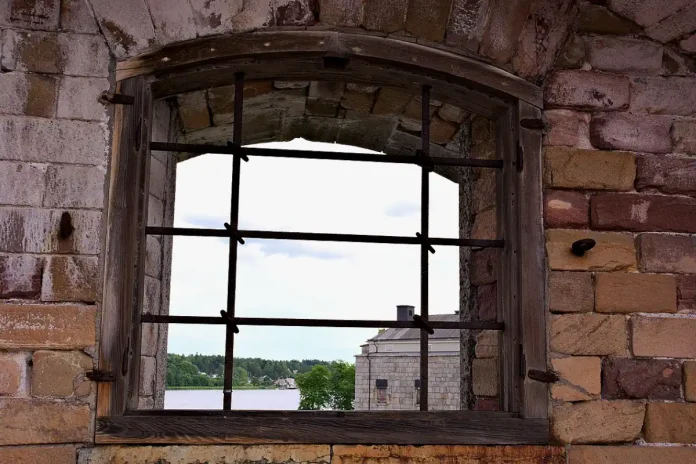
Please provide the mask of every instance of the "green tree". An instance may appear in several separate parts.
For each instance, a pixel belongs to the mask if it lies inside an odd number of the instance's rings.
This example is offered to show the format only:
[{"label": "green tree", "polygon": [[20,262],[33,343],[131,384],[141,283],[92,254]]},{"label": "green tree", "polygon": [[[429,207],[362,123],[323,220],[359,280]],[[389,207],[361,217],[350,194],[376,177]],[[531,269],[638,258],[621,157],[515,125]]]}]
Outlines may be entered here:
[{"label": "green tree", "polygon": [[355,365],[339,361],[331,365],[330,392],[330,405],[333,410],[354,410],[355,388]]},{"label": "green tree", "polygon": [[331,398],[330,390],[331,380],[331,373],[327,367],[323,365],[315,365],[308,373],[297,375],[296,380],[300,393],[300,401],[299,410],[319,410],[329,405]]},{"label": "green tree", "polygon": [[248,372],[244,368],[240,367],[235,367],[233,373],[233,386],[245,386],[249,384],[249,379]]}]

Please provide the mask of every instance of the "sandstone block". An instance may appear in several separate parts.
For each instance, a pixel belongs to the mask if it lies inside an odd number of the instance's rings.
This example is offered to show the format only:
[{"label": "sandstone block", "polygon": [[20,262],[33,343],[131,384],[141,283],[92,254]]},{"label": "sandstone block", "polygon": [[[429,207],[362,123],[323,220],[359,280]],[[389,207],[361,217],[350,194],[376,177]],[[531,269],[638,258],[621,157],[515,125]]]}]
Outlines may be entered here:
[{"label": "sandstone block", "polygon": [[691,4],[659,22],[647,28],[645,32],[648,36],[663,43],[671,41],[693,31],[693,26],[696,22],[696,5]]},{"label": "sandstone block", "polygon": [[601,359],[597,357],[569,357],[567,358],[558,358],[550,360],[554,371],[558,373],[563,380],[562,383],[557,383],[552,386],[551,393],[553,399],[565,401],[584,401],[592,399],[601,393]]},{"label": "sandstone block", "polygon": [[682,399],[680,390],[681,384],[682,372],[680,364],[674,361],[651,359],[606,358],[603,363],[602,376],[602,396],[606,399],[642,399],[675,400]]},{"label": "sandstone block", "polygon": [[550,228],[585,228],[589,226],[589,201],[584,193],[558,190],[547,190],[544,197],[544,218],[546,226]]},{"label": "sandstone block", "polygon": [[379,90],[373,109],[373,114],[378,115],[401,114],[408,104],[411,99],[411,94],[387,87],[383,87]]},{"label": "sandstone block", "polygon": [[91,439],[89,431],[90,419],[90,410],[88,405],[76,405],[65,403],[56,403],[37,400],[5,399],[0,401],[0,421],[5,424],[3,433],[0,437],[0,445],[13,445],[51,443],[87,442]]},{"label": "sandstone block", "polygon": [[341,26],[359,26],[363,23],[364,12],[363,8],[364,3],[359,0],[350,0],[346,1],[340,0],[320,0],[319,4],[320,18],[320,22],[330,25]]},{"label": "sandstone block", "polygon": [[486,396],[490,397],[498,395],[498,358],[488,358],[486,359],[474,359],[472,363],[472,368],[473,390],[474,394],[478,396]]},{"label": "sandstone block", "polygon": [[57,82],[55,78],[48,76],[36,74],[27,74],[18,72],[0,73],[0,112],[8,114],[44,117],[48,118],[54,116],[57,94]]},{"label": "sandstone block", "polygon": [[496,331],[481,331],[476,337],[476,341],[475,352],[476,358],[484,359],[485,358],[497,358],[499,355],[498,341],[499,335]]},{"label": "sandstone block", "polygon": [[581,148],[592,148],[589,139],[589,130],[590,114],[586,113],[563,109],[549,110],[543,112],[549,126],[548,132],[545,135],[545,146],[565,146]]},{"label": "sandstone block", "polygon": [[595,69],[626,74],[658,74],[662,71],[663,47],[647,40],[607,37],[594,37],[587,40],[587,58],[590,65]]},{"label": "sandstone block", "polygon": [[633,22],[616,14],[601,6],[592,4],[585,4],[580,7],[578,18],[578,30],[581,32],[611,35],[628,35],[640,33],[642,32],[641,28]]},{"label": "sandstone block", "polygon": [[490,3],[489,9],[497,13],[488,15],[488,22],[482,38],[479,53],[492,58],[495,62],[500,64],[508,62],[515,50],[517,45],[517,40],[524,27],[527,17],[531,10],[532,5],[532,1],[526,0],[515,2],[508,2],[504,0],[496,0]]},{"label": "sandstone block", "polygon": [[545,94],[545,103],[551,107],[569,107],[598,110],[614,110],[627,108],[629,103],[629,79],[623,76],[576,70],[567,70],[565,71],[558,71],[551,75],[547,82]]},{"label": "sandstone block", "polygon": [[544,182],[547,187],[587,189],[628,190],[633,188],[636,172],[635,155],[625,152],[614,152],[578,149],[563,147],[547,147],[544,152]]},{"label": "sandstone block", "polygon": [[597,273],[595,277],[596,282],[595,287],[595,311],[608,313],[612,312],[621,313],[644,312],[677,312],[677,299],[676,280],[673,275],[644,274],[628,273]]},{"label": "sandstone block", "polygon": [[677,277],[678,305],[678,310],[692,312],[696,311],[696,276],[692,275],[681,275]]},{"label": "sandstone block", "polygon": [[642,428],[645,415],[645,405],[641,403],[623,400],[624,401],[596,401],[564,404],[553,407],[552,420],[552,432],[555,438],[564,443],[607,443],[627,441],[632,441],[637,438]]},{"label": "sandstone block", "polygon": [[49,166],[47,174],[46,194],[44,200],[44,206],[50,207],[87,208],[102,208],[104,204],[104,196],[106,169],[102,166],[78,166],[61,165],[57,166]]},{"label": "sandstone block", "polygon": [[0,448],[0,462],[5,462],[15,464],[74,464],[76,461],[76,451],[74,446],[69,445],[65,446],[16,446]]},{"label": "sandstone block", "polygon": [[47,259],[46,267],[44,271],[41,297],[42,301],[70,301],[93,302],[97,299],[98,261],[97,257],[63,256],[52,256]]},{"label": "sandstone block", "polygon": [[688,116],[696,113],[696,95],[691,91],[696,84],[696,78],[686,77],[641,77],[631,79],[631,99],[630,108],[632,112],[658,114]]},{"label": "sandstone block", "polygon": [[691,444],[696,443],[696,404],[682,403],[648,403],[645,421],[645,439],[647,442],[662,443],[680,443]]},{"label": "sandstone block", "polygon": [[452,5],[452,0],[445,1],[433,0],[409,0],[405,23],[405,29],[414,36],[435,42],[443,41]]},{"label": "sandstone block", "polygon": [[674,121],[672,127],[672,137],[674,144],[674,150],[679,153],[696,154],[696,122],[690,121]]},{"label": "sandstone block", "polygon": [[61,118],[103,121],[108,120],[109,114],[106,105],[99,100],[100,95],[111,88],[108,79],[100,78],[74,77],[65,76],[61,82],[58,101],[57,116]]},{"label": "sandstone block", "polygon": [[644,0],[640,1],[630,0],[609,0],[609,8],[622,16],[630,19],[643,27],[648,27],[670,16],[689,4],[690,0]]},{"label": "sandstone block", "polygon": [[484,210],[495,206],[496,200],[496,186],[497,176],[495,172],[484,172],[479,179],[476,180],[472,192],[472,205],[474,213],[478,213]]},{"label": "sandstone block", "polygon": [[186,0],[149,0],[146,2],[155,28],[155,39],[157,43],[164,44],[192,39],[196,38],[196,26],[192,12],[191,4]]},{"label": "sandstone block", "polygon": [[664,232],[696,232],[696,200],[685,197],[639,194],[597,194],[592,197],[591,204],[591,220],[593,229],[626,230],[641,232],[647,231]]},{"label": "sandstone block", "polygon": [[85,372],[93,368],[93,361],[88,355],[78,351],[62,352],[50,351],[35,351],[32,357],[33,361],[31,391],[33,397],[68,397],[72,396],[83,397],[89,394],[91,390],[91,382],[83,376]]},{"label": "sandstone block", "polygon": [[684,373],[684,391],[685,399],[690,402],[696,402],[696,361],[687,361],[683,363]]},{"label": "sandstone block", "polygon": [[46,187],[46,177],[47,167],[45,164],[29,163],[25,163],[10,161],[0,161],[0,177],[4,180],[0,186],[0,194],[2,197],[2,203],[7,205],[28,206],[41,206]]},{"label": "sandstone block", "polygon": [[570,447],[568,455],[568,464],[653,464],[661,462],[667,462],[675,464],[685,464],[693,462],[696,458],[696,448],[690,447],[653,447],[636,445],[638,446],[574,446]]},{"label": "sandstone block", "polygon": [[431,143],[444,144],[450,141],[456,133],[459,128],[459,124],[445,120],[437,116],[434,116],[431,121],[430,130]]},{"label": "sandstone block", "polygon": [[119,5],[107,0],[92,0],[91,4],[95,15],[100,24],[112,51],[118,59],[122,59],[139,54],[147,50],[155,38],[154,27],[146,2],[137,2],[130,4],[128,8],[123,8]]},{"label": "sandstone block", "polygon": [[57,305],[24,305],[2,304],[0,308],[0,348],[7,349],[79,349],[95,345],[95,308],[91,306]]},{"label": "sandstone block", "polygon": [[489,6],[488,0],[454,0],[452,6],[445,40],[447,44],[458,45],[470,50],[478,50],[487,20],[486,13]]},{"label": "sandstone block", "polygon": [[[184,131],[193,131],[207,127],[211,125],[210,117],[207,104],[206,92],[202,91],[178,94],[177,99],[179,110],[179,115],[183,125]],[[213,119],[216,113],[221,111],[216,105],[215,92],[211,92],[211,110],[213,113]],[[218,124],[222,121],[216,121]]]},{"label": "sandstone block", "polygon": [[553,312],[591,312],[594,307],[594,295],[592,279],[592,274],[587,272],[564,272],[554,271],[549,273],[548,286],[549,310]]},{"label": "sandstone block", "polygon": [[345,91],[341,100],[341,106],[346,109],[368,114],[371,110],[374,102],[374,94],[372,94],[363,92]]},{"label": "sandstone block", "polygon": [[491,284],[478,286],[476,292],[476,305],[479,319],[483,321],[495,321],[497,318],[497,285],[493,283]]},{"label": "sandstone block", "polygon": [[627,355],[627,326],[625,316],[603,315],[590,313],[584,314],[551,315],[550,347],[553,352],[578,356]]},{"label": "sandstone block", "polygon": [[9,354],[0,354],[0,396],[7,395],[13,395],[17,393],[20,388],[23,379],[24,371],[22,364],[23,360],[23,357]]},{"label": "sandstone block", "polygon": [[696,319],[680,318],[640,317],[632,318],[632,343],[634,355],[640,357],[696,358],[696,339],[693,335],[696,330]]},{"label": "sandstone block", "polygon": [[485,248],[487,249],[472,251],[471,256],[471,285],[482,285],[489,284],[497,280],[497,271],[500,255],[499,251],[493,248]]},{"label": "sandstone block", "polygon": [[444,120],[460,124],[461,124],[468,115],[470,113],[458,107],[445,103],[438,109],[437,115]]},{"label": "sandstone block", "polygon": [[472,128],[471,130],[472,134],[472,143],[475,145],[479,145],[488,143],[494,140],[495,129],[494,129],[492,121],[479,115],[473,117],[471,122]]},{"label": "sandstone block", "polygon": [[[546,232],[546,247],[550,268],[554,270],[588,270],[601,271],[636,270],[636,249],[633,237],[629,234],[613,232],[595,232],[579,230],[569,230],[553,229]],[[574,255],[571,251],[572,242],[587,238],[595,239],[596,243],[594,248],[581,257]]]},{"label": "sandstone block", "polygon": [[60,25],[62,30],[88,34],[99,34],[99,29],[95,19],[86,0],[61,0]]},{"label": "sandstone block", "polygon": [[51,0],[25,1],[15,0],[13,1],[8,1],[6,6],[2,6],[5,11],[0,10],[0,24],[6,23],[12,26],[20,28],[43,30],[55,30],[58,26],[60,3],[58,0]]},{"label": "sandstone block", "polygon": [[36,299],[40,296],[43,267],[43,260],[35,256],[27,255],[2,255],[0,258],[0,298],[13,298]]},{"label": "sandstone block", "polygon": [[662,117],[653,117],[621,113],[613,113],[593,116],[590,125],[590,139],[593,146],[605,150],[625,150],[655,153],[669,153],[672,149],[672,143],[670,135],[670,119]]},{"label": "sandstone block", "polygon": [[667,273],[696,273],[696,237],[680,235],[650,234],[640,234],[638,238],[638,243],[640,251],[640,269],[644,272]]},{"label": "sandstone block", "polygon": [[472,239],[497,239],[497,223],[496,216],[497,212],[495,208],[491,208],[476,214],[471,234]]},{"label": "sandstone block", "polygon": [[640,190],[648,188],[654,188],[666,193],[671,193],[691,195],[696,194],[696,160],[689,158],[668,157],[657,155],[646,155],[637,157],[637,170],[636,189]]}]

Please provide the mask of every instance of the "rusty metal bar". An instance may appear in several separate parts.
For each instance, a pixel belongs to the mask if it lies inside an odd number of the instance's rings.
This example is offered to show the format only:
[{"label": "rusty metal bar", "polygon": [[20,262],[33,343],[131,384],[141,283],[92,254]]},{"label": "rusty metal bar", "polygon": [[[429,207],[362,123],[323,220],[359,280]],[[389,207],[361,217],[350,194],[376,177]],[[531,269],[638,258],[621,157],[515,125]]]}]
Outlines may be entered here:
[{"label": "rusty metal bar", "polygon": [[[422,89],[421,108],[421,150],[418,157],[425,161],[421,164],[421,229],[419,238],[422,242],[420,252],[421,261],[420,296],[420,317],[416,322],[423,326],[429,327],[429,275],[428,271],[430,246],[429,241],[429,177],[432,165],[429,158],[430,136],[430,86],[424,85]],[[420,330],[420,411],[428,411],[428,393],[429,365],[428,346],[429,330]]]}]

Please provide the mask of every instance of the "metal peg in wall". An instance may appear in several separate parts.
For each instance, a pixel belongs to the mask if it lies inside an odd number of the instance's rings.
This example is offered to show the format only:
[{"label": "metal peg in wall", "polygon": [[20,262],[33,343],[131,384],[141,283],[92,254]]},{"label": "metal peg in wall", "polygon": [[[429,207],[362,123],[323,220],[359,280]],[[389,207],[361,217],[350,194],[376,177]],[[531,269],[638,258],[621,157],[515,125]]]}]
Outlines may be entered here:
[{"label": "metal peg in wall", "polygon": [[571,249],[572,253],[580,257],[584,256],[585,252],[589,251],[596,245],[596,241],[587,237],[586,239],[577,240],[572,244]]}]

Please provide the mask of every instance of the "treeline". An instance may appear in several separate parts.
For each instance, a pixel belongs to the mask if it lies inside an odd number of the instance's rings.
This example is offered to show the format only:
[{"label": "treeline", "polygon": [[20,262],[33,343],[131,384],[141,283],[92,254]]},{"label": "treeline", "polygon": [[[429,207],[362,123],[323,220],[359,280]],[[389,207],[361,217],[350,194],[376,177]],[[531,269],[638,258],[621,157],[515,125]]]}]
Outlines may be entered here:
[{"label": "treeline", "polygon": [[[166,387],[222,387],[224,372],[224,355],[203,355],[199,354],[187,355],[168,354],[168,362],[166,382]],[[316,365],[330,366],[336,363],[318,360],[300,360],[280,361],[257,358],[234,358],[233,386],[270,386],[275,381],[282,378],[294,378],[299,374],[307,373]]]}]

